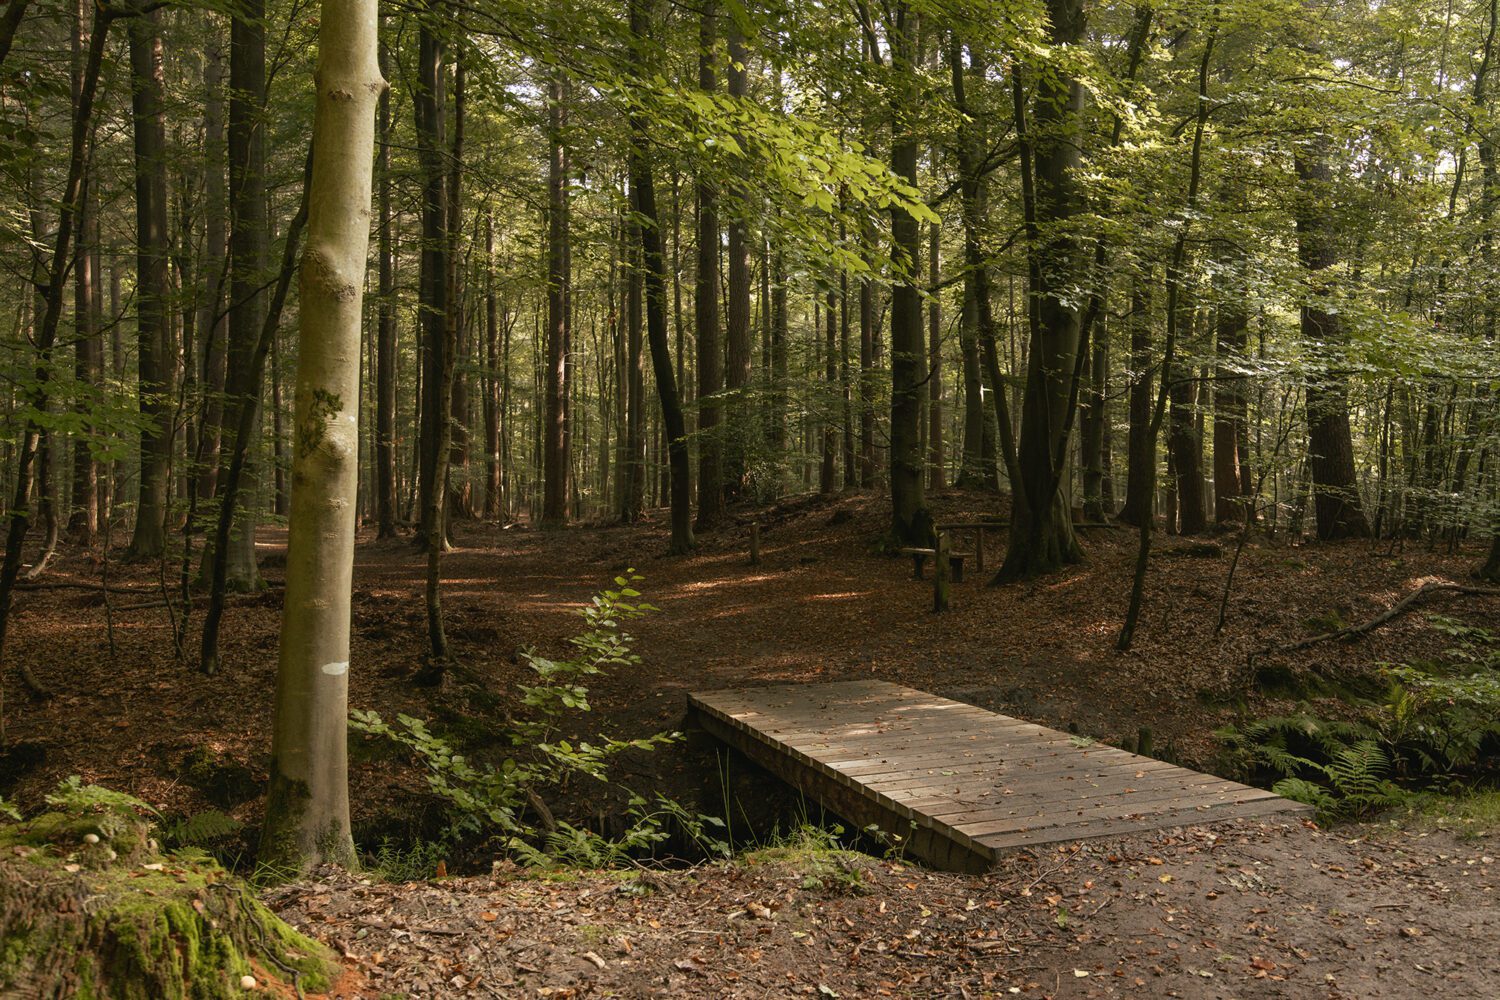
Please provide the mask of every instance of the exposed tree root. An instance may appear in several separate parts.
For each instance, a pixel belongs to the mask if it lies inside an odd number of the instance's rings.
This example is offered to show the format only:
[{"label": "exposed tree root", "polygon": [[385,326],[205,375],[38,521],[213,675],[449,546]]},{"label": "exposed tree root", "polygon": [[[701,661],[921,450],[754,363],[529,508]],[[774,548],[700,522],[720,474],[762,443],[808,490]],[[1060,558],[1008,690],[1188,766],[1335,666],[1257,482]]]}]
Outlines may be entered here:
[{"label": "exposed tree root", "polygon": [[1434,593],[1447,592],[1468,596],[1485,596],[1500,597],[1500,588],[1476,586],[1447,582],[1429,582],[1421,586],[1384,611],[1363,623],[1349,626],[1293,642],[1269,646],[1253,652],[1247,658],[1247,667],[1253,667],[1255,661],[1261,657],[1298,651],[1330,641],[1351,641],[1378,629],[1404,614],[1426,597]]}]

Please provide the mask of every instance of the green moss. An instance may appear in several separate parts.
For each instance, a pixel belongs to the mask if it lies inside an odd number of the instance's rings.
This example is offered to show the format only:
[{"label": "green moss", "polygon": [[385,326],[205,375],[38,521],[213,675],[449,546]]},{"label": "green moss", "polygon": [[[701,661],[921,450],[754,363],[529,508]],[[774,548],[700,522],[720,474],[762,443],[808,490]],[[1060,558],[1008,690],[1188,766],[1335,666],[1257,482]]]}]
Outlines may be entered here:
[{"label": "green moss", "polygon": [[[117,844],[128,847],[135,835],[114,830],[107,841],[98,831],[97,813],[48,813],[28,823],[0,825],[0,975],[0,994],[99,1000],[227,1000],[243,996],[239,979],[258,970],[297,980],[305,992],[325,991],[339,970],[334,953],[285,924],[201,852],[157,853],[144,824],[137,834],[143,846],[131,856],[108,857]],[[91,831],[101,838],[96,845],[81,839]]]}]

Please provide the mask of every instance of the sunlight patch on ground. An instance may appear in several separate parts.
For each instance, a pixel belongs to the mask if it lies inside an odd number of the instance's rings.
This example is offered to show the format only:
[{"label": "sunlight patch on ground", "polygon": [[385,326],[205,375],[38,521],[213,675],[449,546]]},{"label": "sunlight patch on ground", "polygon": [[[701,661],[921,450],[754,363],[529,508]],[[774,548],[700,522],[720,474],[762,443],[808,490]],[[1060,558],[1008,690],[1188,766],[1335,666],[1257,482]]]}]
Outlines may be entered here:
[{"label": "sunlight patch on ground", "polygon": [[807,595],[799,599],[801,603],[825,601],[840,601],[855,600],[869,596],[874,592],[870,591],[850,591]]}]

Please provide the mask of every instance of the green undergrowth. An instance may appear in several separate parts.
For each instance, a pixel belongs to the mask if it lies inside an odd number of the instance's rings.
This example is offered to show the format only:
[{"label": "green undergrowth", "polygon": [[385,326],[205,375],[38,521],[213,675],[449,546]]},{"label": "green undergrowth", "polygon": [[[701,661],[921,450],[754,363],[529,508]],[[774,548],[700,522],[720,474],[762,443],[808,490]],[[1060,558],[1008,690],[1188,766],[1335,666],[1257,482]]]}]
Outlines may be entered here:
[{"label": "green undergrowth", "polygon": [[0,996],[135,1000],[214,1000],[244,996],[274,980],[296,991],[321,992],[328,988],[340,969],[332,952],[286,925],[207,855],[192,849],[164,853],[157,844],[151,807],[125,794],[83,784],[74,776],[47,798],[47,810],[29,819],[0,823]]},{"label": "green undergrowth", "polygon": [[1293,799],[1314,805],[1324,821],[1362,817],[1397,805],[1420,810],[1425,802],[1485,801],[1500,778],[1495,765],[1500,758],[1500,638],[1485,629],[1443,616],[1430,616],[1427,624],[1450,642],[1440,656],[1430,661],[1379,664],[1357,685],[1345,686],[1340,698],[1323,700],[1336,713],[1317,712],[1304,701],[1293,712],[1242,721],[1217,731],[1225,769]]},{"label": "green undergrowth", "polygon": [[[462,846],[504,856],[533,867],[609,868],[656,856],[673,837],[691,841],[702,856],[725,856],[729,849],[717,832],[722,820],[692,812],[669,798],[634,793],[611,778],[611,764],[625,753],[651,751],[682,739],[673,731],[630,739],[577,740],[564,737],[590,709],[588,684],[593,677],[640,662],[624,624],[655,610],[634,587],[642,578],[629,569],[579,611],[586,627],[568,640],[571,655],[553,659],[532,648],[521,652],[535,683],[518,685],[519,701],[499,738],[483,751],[465,754],[452,736],[464,729],[448,719],[441,732],[426,720],[401,714],[392,722],[371,711],[351,711],[350,728],[371,743],[399,748],[422,769],[429,791],[445,810],[446,828],[434,843],[383,844],[372,853],[373,868],[394,878],[431,870],[451,850]],[[564,790],[598,786],[594,798],[608,796],[623,803],[621,828],[608,834],[554,815],[548,803]]]},{"label": "green undergrowth", "polygon": [[861,896],[870,890],[864,871],[872,862],[870,855],[843,847],[838,839],[843,831],[838,827],[831,828],[803,826],[784,837],[760,847],[744,851],[735,856],[735,862],[746,867],[772,866],[792,871],[801,876],[800,887],[806,890],[823,890]]}]

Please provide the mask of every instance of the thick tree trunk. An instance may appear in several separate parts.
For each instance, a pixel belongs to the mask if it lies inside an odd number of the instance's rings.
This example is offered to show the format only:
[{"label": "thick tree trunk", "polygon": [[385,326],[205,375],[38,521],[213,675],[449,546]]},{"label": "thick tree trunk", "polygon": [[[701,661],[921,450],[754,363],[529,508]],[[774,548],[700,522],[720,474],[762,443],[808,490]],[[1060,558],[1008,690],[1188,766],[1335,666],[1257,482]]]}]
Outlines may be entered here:
[{"label": "thick tree trunk", "polygon": [[1329,161],[1328,138],[1317,138],[1297,153],[1295,166],[1299,184],[1296,213],[1299,259],[1307,275],[1309,300],[1301,307],[1301,334],[1304,344],[1329,346],[1330,352],[1314,360],[1306,381],[1306,408],[1309,438],[1309,458],[1317,535],[1322,540],[1369,537],[1369,529],[1357,487],[1348,399],[1347,375],[1332,354],[1345,339],[1338,313],[1326,307],[1323,300],[1334,294],[1332,273],[1340,259],[1338,248],[1339,229],[1330,204],[1333,176]]},{"label": "thick tree trunk", "polygon": [[485,438],[486,482],[483,512],[486,520],[502,519],[508,502],[503,493],[503,464],[501,444],[502,396],[500,377],[501,366],[499,301],[495,286],[494,243],[494,222],[492,213],[487,211],[485,221],[485,308],[483,366],[487,374],[484,380],[483,411]]},{"label": "thick tree trunk", "polygon": [[[630,114],[630,170],[634,210],[640,221],[647,335],[662,413],[670,471],[670,497],[672,530],[671,553],[684,554],[694,546],[691,518],[690,462],[685,423],[668,345],[666,308],[667,304],[664,252],[651,168],[645,151],[650,127],[639,112]],[[631,67],[638,76],[646,75],[648,18],[647,0],[630,0],[629,24],[634,50]]]},{"label": "thick tree trunk", "polygon": [[565,122],[563,81],[555,72],[548,83],[547,120],[549,149],[547,222],[548,274],[545,388],[543,415],[543,499],[541,522],[545,527],[560,527],[567,522],[567,479],[569,463],[567,427],[567,393],[568,281],[567,156],[562,134]]},{"label": "thick tree trunk", "polygon": [[444,470],[448,456],[441,443],[450,414],[442,402],[451,390],[442,383],[451,336],[447,298],[449,285],[449,241],[447,229],[447,151],[444,90],[446,48],[438,30],[424,19],[419,30],[419,59],[417,87],[413,102],[418,142],[418,155],[422,179],[422,249],[420,261],[419,306],[422,322],[422,364],[419,442],[419,524],[416,544],[425,549],[444,546],[446,539],[437,520],[442,507],[434,505],[443,489]]},{"label": "thick tree trunk", "polygon": [[[1180,535],[1191,536],[1203,533],[1207,529],[1205,483],[1202,464],[1201,438],[1198,431],[1199,385],[1190,362],[1183,357],[1189,351],[1180,351],[1178,363],[1163,375],[1169,380],[1170,411],[1167,440],[1167,447],[1173,474],[1172,480],[1176,499],[1176,530]],[[1179,342],[1192,340],[1195,334],[1195,311],[1186,287],[1180,287],[1179,300],[1177,325]],[[1169,275],[1168,281],[1182,281]]]},{"label": "thick tree trunk", "polygon": [[[396,436],[397,384],[396,380],[397,344],[395,289],[395,238],[392,210],[392,173],[390,151],[393,132],[389,93],[388,89],[382,91],[378,104],[378,125],[379,139],[377,172],[379,181],[377,338],[375,371],[376,393],[375,407],[376,513],[378,538],[395,538],[397,517]],[[381,71],[383,75],[389,55],[383,39],[379,51]]]},{"label": "thick tree trunk", "polygon": [[20,25],[30,5],[30,0],[10,0],[3,14],[0,14],[0,66],[4,65]]},{"label": "thick tree trunk", "polygon": [[327,861],[349,866],[355,861],[350,827],[346,759],[350,614],[357,482],[359,370],[363,286],[369,240],[375,103],[384,86],[376,61],[378,9],[375,0],[323,0],[319,32],[314,166],[309,200],[308,245],[303,258],[293,488],[271,766],[260,862],[283,869],[302,870]]},{"label": "thick tree trunk", "polygon": [[1132,288],[1127,325],[1130,335],[1126,500],[1116,519],[1124,523],[1137,526],[1154,518],[1154,489],[1156,454],[1150,431],[1152,408],[1151,304],[1149,279],[1138,279]]},{"label": "thick tree trunk", "polygon": [[[698,446],[698,506],[696,530],[711,529],[723,515],[723,445],[720,392],[723,387],[722,354],[719,320],[720,279],[719,274],[720,234],[717,185],[711,178],[701,174],[696,183],[697,217],[697,267],[694,299],[697,358]],[[717,0],[706,0],[702,10],[699,37],[698,85],[705,94],[713,94],[716,89]]]},{"label": "thick tree trunk", "polygon": [[473,341],[464,307],[461,257],[462,209],[462,184],[464,169],[464,137],[466,106],[466,70],[463,58],[455,58],[453,74],[453,136],[449,151],[449,173],[446,202],[448,247],[447,260],[447,324],[451,357],[447,359],[449,368],[450,417],[447,428],[450,438],[448,453],[448,470],[444,478],[446,538],[451,532],[451,525],[456,518],[472,519],[474,515],[471,487],[468,476],[469,454],[469,379],[465,371],[468,367]]},{"label": "thick tree trunk", "polygon": [[[641,252],[642,240],[638,223],[632,221],[625,226],[627,237],[635,244],[627,257],[630,263],[626,280],[625,377],[627,396],[625,431],[625,485],[621,499],[621,518],[628,524],[639,519],[644,508],[647,476],[644,358],[644,327],[643,304],[645,284]],[[630,182],[630,197],[634,205],[634,182]]]},{"label": "thick tree trunk", "polygon": [[[978,165],[984,148],[984,131],[979,117],[972,112],[968,99],[960,40],[955,35],[949,40],[948,57],[956,111],[961,115],[956,141],[964,235],[964,310],[961,323],[965,394],[965,437],[961,483],[969,488],[998,488],[999,472],[996,456],[997,436],[1012,494],[1019,490],[1019,477],[1006,389],[1000,369],[991,304],[988,266],[980,240],[980,227],[987,211],[987,185]],[[982,80],[987,69],[981,53],[971,50],[972,74]],[[983,384],[987,370],[995,403],[985,406]]]},{"label": "thick tree trunk", "polygon": [[832,493],[836,488],[836,462],[838,443],[835,400],[838,387],[837,344],[837,300],[833,285],[830,280],[824,299],[823,371],[825,398],[821,422],[821,435],[819,479],[819,490],[823,493]]},{"label": "thick tree trunk", "polygon": [[[265,324],[267,305],[265,287],[268,275],[268,206],[266,182],[266,61],[264,0],[240,0],[231,28],[229,130],[230,278],[226,391],[235,413],[248,409],[252,414],[247,442],[243,446],[246,458],[235,496],[221,495],[220,501],[234,506],[234,528],[229,540],[226,585],[230,590],[249,591],[260,585],[255,556],[256,499],[259,482],[259,461],[262,418],[262,380],[254,379],[251,361]],[[272,379],[277,377],[274,348]]]},{"label": "thick tree trunk", "polygon": [[[891,538],[901,546],[928,546],[932,541],[932,519],[926,503],[920,435],[927,371],[920,293],[917,283],[920,277],[920,230],[918,220],[901,206],[892,207],[891,380],[890,472],[892,507]],[[891,172],[916,188],[918,149],[914,104],[918,98],[914,67],[917,60],[917,15],[901,0],[895,6],[890,35],[893,91],[891,101],[896,128],[891,147]]]},{"label": "thick tree trunk", "polygon": [[202,339],[199,381],[203,397],[202,414],[198,430],[200,460],[196,490],[199,499],[205,501],[214,497],[217,489],[225,413],[222,401],[226,385],[228,325],[226,305],[227,295],[228,228],[227,149],[225,144],[224,59],[221,36],[216,33],[207,46],[204,71],[206,98],[204,119],[205,175],[204,197],[205,237],[202,289],[198,325]]},{"label": "thick tree trunk", "polygon": [[1241,467],[1241,443],[1246,435],[1247,403],[1245,393],[1246,378],[1238,372],[1244,363],[1248,321],[1240,287],[1226,288],[1219,307],[1216,328],[1216,365],[1214,389],[1213,457],[1215,504],[1215,521],[1221,524],[1242,523],[1253,512],[1247,505],[1249,470]]},{"label": "thick tree trunk", "polygon": [[929,243],[929,286],[931,298],[928,304],[929,418],[927,439],[928,487],[935,491],[946,489],[944,440],[943,369],[941,346],[941,308],[936,291],[940,278],[940,224],[934,221],[930,224]]},{"label": "thick tree trunk", "polygon": [[172,451],[171,415],[170,296],[166,142],[164,114],[165,89],[159,10],[129,18],[129,29],[134,139],[137,255],[138,399],[142,423],[136,520],[128,554],[131,559],[154,559],[164,554],[168,480]]},{"label": "thick tree trunk", "polygon": [[[1070,295],[1082,272],[1076,237],[1069,232],[1068,223],[1080,208],[1075,174],[1080,169],[1084,90],[1076,78],[1049,69],[1035,80],[1034,128],[1026,123],[1019,78],[1015,82],[1017,120],[1022,124],[1021,170],[1027,221],[1030,345],[1017,460],[1020,490],[1014,494],[1009,549],[995,582],[1025,579],[1053,571],[1082,558],[1071,524],[1066,478],[1068,437],[1076,406],[1082,333],[1079,313]],[[1084,37],[1083,0],[1048,0],[1049,40],[1053,45],[1075,45]]]},{"label": "thick tree trunk", "polygon": [[[94,228],[93,193],[86,174],[82,183],[76,221],[77,247],[74,258],[75,377],[80,387],[99,388],[103,383],[103,344],[101,332],[102,308],[95,250],[88,240]],[[76,544],[92,547],[99,528],[98,465],[93,456],[91,442],[88,437],[75,437],[73,445],[73,475],[71,511],[67,531]],[[87,3],[77,0],[73,10],[71,93],[75,108],[81,100],[87,68],[88,38]],[[86,418],[90,407],[86,393],[81,390],[79,410]]]},{"label": "thick tree trunk", "polygon": [[1104,496],[1105,432],[1107,426],[1108,372],[1108,323],[1096,322],[1096,332],[1093,339],[1090,378],[1085,404],[1080,415],[1080,446],[1082,474],[1084,520],[1102,522],[1112,510],[1112,498]]},{"label": "thick tree trunk", "polygon": [[[753,410],[745,396],[751,373],[751,274],[748,253],[748,229],[745,217],[748,207],[748,190],[744,184],[735,184],[734,189],[737,205],[727,228],[727,277],[725,322],[726,360],[724,385],[729,397],[722,414],[725,427],[722,475],[726,498],[738,498],[744,490],[747,467],[746,453],[752,428]],[[740,21],[732,16],[728,22],[728,63],[726,70],[728,97],[744,101],[748,96],[748,57]]]}]

